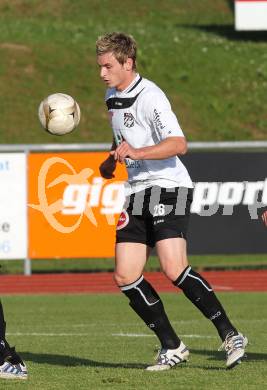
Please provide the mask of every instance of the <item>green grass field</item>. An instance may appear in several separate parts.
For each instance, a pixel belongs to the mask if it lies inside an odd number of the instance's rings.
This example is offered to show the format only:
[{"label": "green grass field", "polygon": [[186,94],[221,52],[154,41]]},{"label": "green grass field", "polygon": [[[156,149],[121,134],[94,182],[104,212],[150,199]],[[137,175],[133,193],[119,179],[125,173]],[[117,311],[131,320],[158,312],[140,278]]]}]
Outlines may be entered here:
[{"label": "green grass field", "polygon": [[[95,41],[98,36],[111,30],[121,30],[134,35],[140,46],[138,61],[139,70],[142,75],[153,80],[166,91],[189,141],[212,140],[233,140],[266,139],[267,123],[266,110],[261,109],[266,98],[267,80],[267,44],[266,33],[240,33],[234,31],[233,1],[229,0],[168,0],[164,2],[157,0],[125,0],[122,7],[121,1],[93,0],[66,0],[41,2],[34,0],[0,0],[0,77],[1,91],[0,98],[1,112],[0,143],[110,142],[111,135],[103,100],[105,87],[100,82],[95,61]],[[79,129],[65,137],[52,136],[41,130],[37,117],[37,107],[44,97],[55,92],[63,92],[73,95],[81,105],[82,117]]]},{"label": "green grass field", "polygon": [[191,350],[190,360],[186,365],[167,372],[151,373],[144,371],[144,367],[152,362],[158,344],[157,340],[129,308],[126,298],[118,294],[106,295],[64,295],[30,296],[5,296],[3,300],[8,326],[8,340],[15,344],[25,360],[29,369],[29,380],[25,382],[0,380],[0,389],[51,390],[96,389],[219,389],[264,389],[267,381],[266,363],[267,351],[267,312],[263,310],[266,300],[266,293],[221,293],[220,297],[235,325],[249,337],[251,343],[248,349],[248,359],[232,370],[225,370],[224,353],[216,351],[221,343],[214,328],[181,294],[162,294],[163,301],[174,327]]}]

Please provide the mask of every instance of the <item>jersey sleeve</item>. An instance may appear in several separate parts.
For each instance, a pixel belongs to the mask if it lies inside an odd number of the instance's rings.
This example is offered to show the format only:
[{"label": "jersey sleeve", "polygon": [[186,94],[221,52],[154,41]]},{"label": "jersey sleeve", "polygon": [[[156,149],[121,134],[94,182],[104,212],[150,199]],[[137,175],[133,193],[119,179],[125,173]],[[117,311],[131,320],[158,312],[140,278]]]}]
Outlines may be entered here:
[{"label": "jersey sleeve", "polygon": [[167,98],[163,92],[155,92],[151,93],[146,93],[144,96],[144,101],[143,103],[145,112],[145,116],[151,127],[152,126],[159,139],[162,140],[171,137],[178,136],[185,137],[182,130]]}]

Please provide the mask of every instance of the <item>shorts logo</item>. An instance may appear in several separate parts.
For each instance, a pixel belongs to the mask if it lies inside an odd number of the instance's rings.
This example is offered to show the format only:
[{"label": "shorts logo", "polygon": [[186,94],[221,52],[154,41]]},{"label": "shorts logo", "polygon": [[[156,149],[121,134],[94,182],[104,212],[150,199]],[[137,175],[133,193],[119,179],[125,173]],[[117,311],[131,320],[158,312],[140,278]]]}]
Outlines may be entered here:
[{"label": "shorts logo", "polygon": [[156,225],[160,223],[164,223],[166,221],[163,219],[157,219],[159,220],[154,220],[153,224]]},{"label": "shorts logo", "polygon": [[129,216],[126,210],[123,210],[120,215],[117,225],[116,230],[120,230],[124,228],[129,222]]},{"label": "shorts logo", "polygon": [[133,115],[130,113],[124,113],[124,125],[129,128],[134,126],[134,122],[135,122]]}]

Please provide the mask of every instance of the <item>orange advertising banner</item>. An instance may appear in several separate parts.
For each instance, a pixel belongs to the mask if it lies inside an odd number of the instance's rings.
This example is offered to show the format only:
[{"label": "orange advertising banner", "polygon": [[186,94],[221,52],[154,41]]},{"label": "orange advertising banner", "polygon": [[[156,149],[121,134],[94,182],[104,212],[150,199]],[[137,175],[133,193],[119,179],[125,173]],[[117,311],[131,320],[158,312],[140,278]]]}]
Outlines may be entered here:
[{"label": "orange advertising banner", "polygon": [[125,166],[118,164],[115,174],[115,178],[111,180],[106,180],[101,177],[99,171],[99,166],[109,155],[105,152],[68,152],[64,153],[33,153],[28,156],[28,203],[29,225],[29,258],[71,258],[110,257],[114,256],[115,230],[117,220],[123,205],[124,197],[123,183],[127,176]]}]

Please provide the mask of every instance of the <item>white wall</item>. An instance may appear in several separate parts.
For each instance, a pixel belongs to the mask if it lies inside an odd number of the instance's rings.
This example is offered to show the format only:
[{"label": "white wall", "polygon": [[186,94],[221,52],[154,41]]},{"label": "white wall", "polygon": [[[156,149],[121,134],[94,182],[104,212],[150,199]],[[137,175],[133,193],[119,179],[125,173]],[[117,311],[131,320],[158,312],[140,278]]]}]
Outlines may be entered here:
[{"label": "white wall", "polygon": [[267,0],[254,1],[256,0],[235,0],[235,26],[236,30],[249,30],[253,31],[258,30],[267,30]]}]

